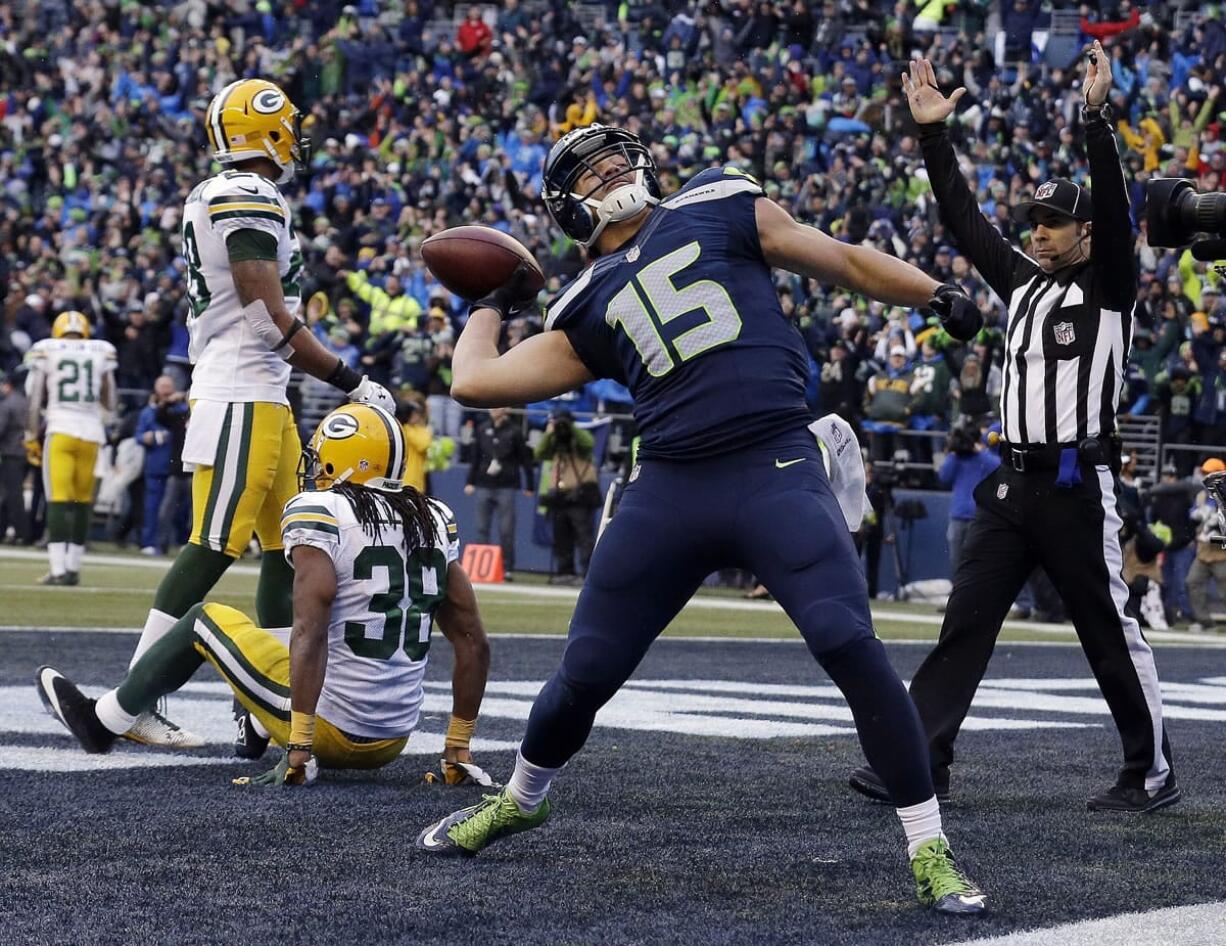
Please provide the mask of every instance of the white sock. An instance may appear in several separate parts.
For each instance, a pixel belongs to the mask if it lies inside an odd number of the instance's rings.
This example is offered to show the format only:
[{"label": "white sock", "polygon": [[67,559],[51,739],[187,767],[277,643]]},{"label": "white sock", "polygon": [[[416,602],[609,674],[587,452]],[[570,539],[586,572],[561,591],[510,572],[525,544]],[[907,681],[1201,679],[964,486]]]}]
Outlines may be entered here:
[{"label": "white sock", "polygon": [[895,809],[906,833],[909,860],[913,858],[921,844],[934,838],[944,840],[939,804],[935,795],[926,801],[910,807]]},{"label": "white sock", "polygon": [[121,735],[129,730],[137,719],[137,715],[127,713],[120,704],[117,697],[117,689],[112,689],[99,698],[95,706],[95,712],[100,722],[109,730],[117,735]]},{"label": "white sock", "polygon": [[67,543],[66,569],[71,572],[79,572],[84,552],[84,546],[79,544]]},{"label": "white sock", "polygon": [[140,638],[129,664],[129,669],[134,666],[137,660],[172,629],[178,619],[166,613],[152,608],[148,615]]},{"label": "white sock", "polygon": [[65,573],[66,569],[66,565],[67,543],[59,542],[50,542],[47,547],[50,565],[50,570],[52,575],[61,575]]},{"label": "white sock", "polygon": [[508,792],[521,810],[527,814],[535,812],[546,797],[551,783],[559,769],[537,766],[525,760],[521,753],[517,752],[516,763],[511,777],[507,784]]},{"label": "white sock", "polygon": [[268,633],[275,637],[288,648],[293,626],[277,627],[262,628]]}]

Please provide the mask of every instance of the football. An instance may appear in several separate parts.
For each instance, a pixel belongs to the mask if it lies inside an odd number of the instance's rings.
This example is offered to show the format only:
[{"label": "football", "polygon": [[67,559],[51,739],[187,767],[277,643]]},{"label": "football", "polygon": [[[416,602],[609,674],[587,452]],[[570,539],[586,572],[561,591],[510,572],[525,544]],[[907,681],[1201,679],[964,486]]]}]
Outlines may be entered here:
[{"label": "football", "polygon": [[517,240],[499,230],[486,226],[468,225],[448,229],[426,239],[421,246],[422,257],[430,271],[448,290],[470,301],[480,299],[506,282],[522,260],[529,263],[537,277],[535,290],[544,287],[544,274],[530,252]]}]

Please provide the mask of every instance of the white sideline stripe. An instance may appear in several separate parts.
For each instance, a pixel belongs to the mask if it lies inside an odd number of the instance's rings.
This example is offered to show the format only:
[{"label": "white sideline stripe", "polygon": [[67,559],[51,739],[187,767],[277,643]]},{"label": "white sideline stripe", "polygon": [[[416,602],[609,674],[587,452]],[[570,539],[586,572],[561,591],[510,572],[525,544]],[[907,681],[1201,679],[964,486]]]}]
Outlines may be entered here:
[{"label": "white sideline stripe", "polygon": [[[107,635],[131,635],[141,633],[141,628],[132,627],[15,625],[9,626],[0,625],[0,633],[31,633],[42,634],[73,633]],[[784,637],[681,635],[666,634],[658,640],[668,642],[775,644],[804,644],[803,640],[799,635]],[[1208,638],[1198,635],[1181,635],[1178,640],[1167,641],[1170,645],[1190,649],[1226,649],[1226,639]],[[488,636],[495,639],[555,640],[566,641],[565,633],[488,632]],[[1081,647],[1076,640],[1030,641],[1002,641],[999,646],[1068,648]],[[890,638],[882,640],[886,645],[931,646],[936,642],[931,638]]]},{"label": "white sideline stripe", "polygon": [[1226,927],[1226,901],[1167,908],[1146,912],[1127,913],[1103,919],[1083,921],[1045,929],[986,938],[960,941],[949,946],[1117,946],[1122,943],[1143,943],[1147,946],[1209,946],[1222,943],[1222,932]]},{"label": "white sideline stripe", "polygon": [[[479,598],[502,596],[524,598],[577,600],[579,589],[533,585],[493,585],[473,584]],[[758,602],[699,595],[689,601],[684,608],[783,614],[777,602]],[[1183,643],[1210,648],[1226,648],[1226,638],[1188,632],[1151,630],[1144,633],[1147,640],[1158,643]],[[167,559],[150,559],[131,556],[87,555],[85,565],[151,568],[166,571],[172,562]],[[873,606],[873,616],[876,621],[940,627],[943,615],[886,610]],[[1024,621],[1004,621],[1003,630],[1027,631],[1074,639],[1072,625]],[[152,589],[95,588],[78,586],[73,587],[41,589],[69,594],[81,592],[152,595]],[[0,549],[0,561],[8,558],[46,562],[46,554],[19,549]],[[236,564],[228,568],[226,574],[258,577],[259,566]],[[31,590],[31,586],[20,584],[3,584],[0,590]],[[686,637],[690,640],[732,640],[732,637]],[[777,638],[734,638],[741,640],[775,641]],[[493,635],[531,637],[534,635]]]}]

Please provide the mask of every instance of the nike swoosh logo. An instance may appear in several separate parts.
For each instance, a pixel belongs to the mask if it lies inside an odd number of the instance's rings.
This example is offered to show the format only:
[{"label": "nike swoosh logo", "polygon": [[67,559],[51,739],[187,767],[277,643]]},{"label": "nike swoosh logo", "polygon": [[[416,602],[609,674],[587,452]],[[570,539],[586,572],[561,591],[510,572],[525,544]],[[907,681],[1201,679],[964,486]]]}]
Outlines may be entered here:
[{"label": "nike swoosh logo", "polygon": [[256,188],[249,188],[245,186],[238,185],[239,189],[247,193],[254,195],[258,195],[260,191]]},{"label": "nike swoosh logo", "polygon": [[423,833],[420,839],[420,843],[422,847],[429,850],[433,850],[441,848],[446,845],[445,837],[440,837],[440,833],[445,831],[447,819],[445,818],[434,826],[433,828]]},{"label": "nike swoosh logo", "polygon": [[783,469],[803,461],[808,458],[798,458],[793,460],[783,461],[776,458],[775,465],[777,469]]}]

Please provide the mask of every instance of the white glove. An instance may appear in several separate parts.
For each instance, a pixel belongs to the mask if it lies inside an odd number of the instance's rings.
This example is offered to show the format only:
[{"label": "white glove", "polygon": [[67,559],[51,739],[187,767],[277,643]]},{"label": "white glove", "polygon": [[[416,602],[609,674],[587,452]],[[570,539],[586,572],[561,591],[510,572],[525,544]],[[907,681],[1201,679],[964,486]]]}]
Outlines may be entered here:
[{"label": "white glove", "polygon": [[364,375],[359,385],[347,394],[348,398],[352,402],[368,404],[382,409],[395,416],[396,403],[390,392],[382,385],[373,381],[368,377]]},{"label": "white glove", "polygon": [[815,435],[821,448],[832,490],[839,504],[850,532],[858,531],[865,515],[871,507],[865,491],[866,479],[860,446],[853,430],[847,422],[837,415],[828,414],[811,424],[808,429]]}]

